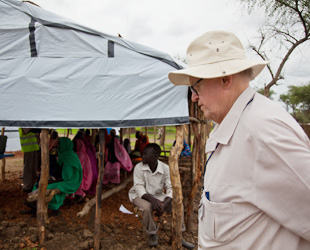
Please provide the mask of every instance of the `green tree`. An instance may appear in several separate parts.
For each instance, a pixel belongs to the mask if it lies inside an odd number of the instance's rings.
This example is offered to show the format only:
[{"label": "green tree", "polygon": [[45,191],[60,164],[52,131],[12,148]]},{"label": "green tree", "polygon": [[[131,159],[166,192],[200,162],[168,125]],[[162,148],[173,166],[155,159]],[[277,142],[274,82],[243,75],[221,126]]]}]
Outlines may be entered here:
[{"label": "green tree", "polygon": [[284,94],[280,95],[280,100],[285,103],[287,111],[292,111],[292,114],[295,119],[299,122],[310,122],[310,83],[306,84],[308,85],[298,86],[289,86],[288,94]]},{"label": "green tree", "polygon": [[[259,29],[258,43],[250,45],[250,48],[258,54],[263,59],[272,62],[267,66],[271,77],[270,82],[264,86],[264,95],[268,97],[270,93],[270,89],[273,85],[277,85],[280,80],[284,79],[283,69],[290,56],[297,47],[310,40],[310,0],[239,0],[242,4],[246,5],[250,13],[254,12],[258,6],[259,7],[264,8],[266,15],[266,23]],[[279,58],[279,60],[275,60],[275,56]],[[274,52],[279,54],[274,56]]]},{"label": "green tree", "polygon": [[[273,96],[275,93],[275,91],[271,90],[270,89],[268,98],[272,100],[273,100]],[[264,95],[264,88],[260,88],[256,91],[259,93],[263,95]]]}]

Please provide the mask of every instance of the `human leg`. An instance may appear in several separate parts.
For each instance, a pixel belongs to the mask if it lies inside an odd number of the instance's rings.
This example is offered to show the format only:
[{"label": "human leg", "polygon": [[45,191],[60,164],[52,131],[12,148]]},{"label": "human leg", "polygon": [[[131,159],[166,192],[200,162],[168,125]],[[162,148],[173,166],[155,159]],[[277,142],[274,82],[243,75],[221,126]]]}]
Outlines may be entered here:
[{"label": "human leg", "polygon": [[23,190],[29,192],[27,191],[31,192],[34,184],[36,182],[37,174],[37,170],[39,163],[39,151],[33,151],[31,152],[25,152],[24,155],[24,159],[23,178]]},{"label": "human leg", "polygon": [[135,206],[139,207],[139,210],[142,211],[143,222],[143,226],[147,233],[148,234],[156,234],[158,230],[158,228],[153,218],[153,211],[151,205],[151,203],[145,200],[140,198],[137,198],[133,200],[133,202]]},{"label": "human leg", "polygon": [[139,207],[139,210],[142,211],[142,215],[143,219],[142,220],[144,229],[149,236],[149,241],[148,243],[150,247],[157,246],[158,244],[158,238],[157,234],[158,228],[153,218],[153,211],[151,205],[151,203],[145,200],[140,198],[136,198],[133,202],[135,206]]}]

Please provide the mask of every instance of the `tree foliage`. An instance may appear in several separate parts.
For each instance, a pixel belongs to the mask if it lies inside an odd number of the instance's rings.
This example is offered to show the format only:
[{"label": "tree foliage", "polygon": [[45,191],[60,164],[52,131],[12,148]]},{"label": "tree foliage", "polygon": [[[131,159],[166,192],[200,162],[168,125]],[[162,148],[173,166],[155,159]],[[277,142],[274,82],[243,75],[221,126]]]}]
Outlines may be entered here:
[{"label": "tree foliage", "polygon": [[[254,12],[257,7],[261,7],[264,8],[266,15],[266,23],[260,29],[259,31],[258,44],[250,44],[250,48],[258,54],[263,59],[272,62],[267,66],[271,77],[270,82],[264,86],[264,95],[268,96],[271,87],[277,84],[279,80],[284,79],[283,70],[285,64],[295,49],[302,44],[310,40],[310,0],[238,0],[242,3],[247,6],[250,13]],[[279,63],[274,57],[270,57],[276,52],[282,53],[279,56]]]},{"label": "tree foliage", "polygon": [[288,94],[284,94],[280,95],[280,100],[284,103],[285,103],[287,111],[292,111],[292,112],[293,117],[299,122],[310,122],[310,83],[306,84],[308,85],[298,86],[289,86]]},{"label": "tree foliage", "polygon": [[[270,89],[268,98],[272,100],[273,100],[273,97],[275,93],[275,91],[271,90]],[[259,93],[263,95],[264,95],[264,88],[260,88],[256,91]]]}]

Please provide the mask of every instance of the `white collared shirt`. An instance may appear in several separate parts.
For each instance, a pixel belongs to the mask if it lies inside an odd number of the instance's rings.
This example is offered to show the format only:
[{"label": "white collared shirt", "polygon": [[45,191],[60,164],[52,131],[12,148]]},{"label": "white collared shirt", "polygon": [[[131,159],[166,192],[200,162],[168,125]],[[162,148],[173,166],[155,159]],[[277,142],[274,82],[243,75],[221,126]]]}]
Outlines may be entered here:
[{"label": "white collared shirt", "polygon": [[[162,201],[167,197],[172,197],[172,187],[170,179],[170,171],[168,165],[158,160],[158,165],[156,171],[153,173],[150,169],[148,164],[144,164],[141,162],[136,165],[134,169],[133,182],[133,186],[129,192],[129,198],[131,202],[137,197],[141,198],[145,194],[147,193]],[[163,192],[166,188],[166,193]]]},{"label": "white collared shirt", "polygon": [[[297,122],[283,109],[275,103],[248,87],[238,98],[222,122],[216,125],[207,142],[206,151],[209,155],[214,152],[208,163],[204,181],[204,192],[202,196],[199,224],[199,249],[274,250],[297,250],[310,249],[310,146],[309,139]],[[209,201],[204,193],[208,192]]]}]

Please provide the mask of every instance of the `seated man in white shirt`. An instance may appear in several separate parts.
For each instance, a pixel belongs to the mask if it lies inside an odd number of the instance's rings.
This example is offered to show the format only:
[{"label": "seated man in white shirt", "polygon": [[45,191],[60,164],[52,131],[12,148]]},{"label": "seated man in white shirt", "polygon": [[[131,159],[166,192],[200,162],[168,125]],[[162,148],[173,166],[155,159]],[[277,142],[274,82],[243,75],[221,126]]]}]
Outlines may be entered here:
[{"label": "seated man in white shirt", "polygon": [[[158,239],[157,235],[158,227],[153,219],[153,211],[157,211],[158,216],[164,212],[164,211],[171,212],[172,204],[172,187],[170,177],[169,166],[158,160],[162,149],[155,143],[149,143],[144,149],[142,156],[142,161],[135,166],[134,173],[134,184],[129,193],[129,200],[142,211],[143,221],[143,226],[149,236],[149,246],[158,246]],[[194,245],[182,239],[182,246],[188,249],[193,249]],[[182,223],[182,231],[185,231],[184,223]],[[164,193],[164,189],[166,189],[166,193]]]}]

